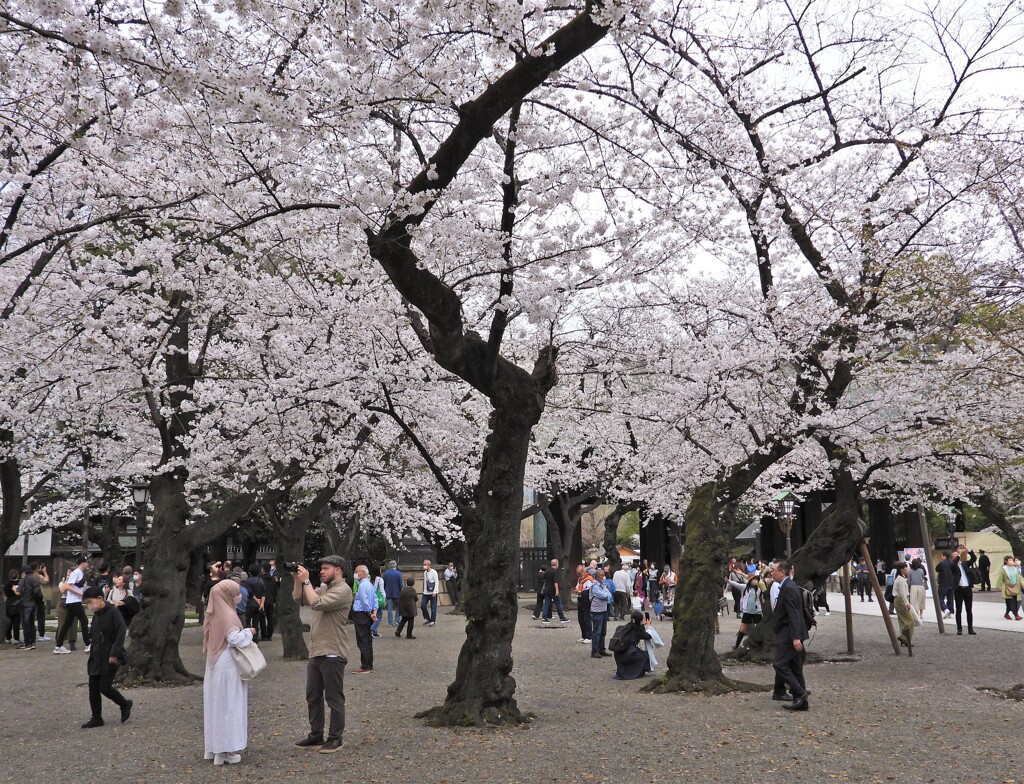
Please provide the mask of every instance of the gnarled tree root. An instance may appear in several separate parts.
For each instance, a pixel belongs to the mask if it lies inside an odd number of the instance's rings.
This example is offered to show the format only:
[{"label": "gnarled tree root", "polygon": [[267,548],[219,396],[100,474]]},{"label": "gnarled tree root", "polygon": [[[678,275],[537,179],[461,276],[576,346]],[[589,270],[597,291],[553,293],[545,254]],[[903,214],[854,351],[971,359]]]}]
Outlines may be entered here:
[{"label": "gnarled tree root", "polygon": [[645,685],[641,691],[660,694],[677,692],[712,695],[718,695],[741,692],[766,692],[771,690],[773,686],[752,683],[729,678],[723,675],[701,676],[694,673],[682,673],[671,676],[665,676]]},{"label": "gnarled tree root", "polygon": [[423,719],[428,726],[439,727],[471,727],[519,725],[528,723],[535,715],[521,712],[517,706],[515,700],[511,700],[502,705],[483,705],[477,702],[453,702],[433,707],[415,714],[415,718]]},{"label": "gnarled tree root", "polygon": [[187,671],[183,665],[158,674],[159,676],[149,673],[134,671],[123,667],[116,678],[118,685],[128,688],[141,687],[170,687],[191,685],[203,681],[203,676],[194,674]]}]

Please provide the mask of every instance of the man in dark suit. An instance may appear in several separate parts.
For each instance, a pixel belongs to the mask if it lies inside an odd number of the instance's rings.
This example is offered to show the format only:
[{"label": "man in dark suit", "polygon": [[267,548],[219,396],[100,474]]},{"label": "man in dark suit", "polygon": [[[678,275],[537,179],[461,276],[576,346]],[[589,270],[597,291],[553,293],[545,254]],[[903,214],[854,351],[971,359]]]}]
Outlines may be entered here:
[{"label": "man in dark suit", "polygon": [[970,570],[974,567],[977,559],[973,552],[962,546],[952,558],[957,578],[957,584],[954,590],[955,616],[957,628],[957,635],[962,635],[962,610],[966,608],[968,635],[975,635],[976,633],[973,628],[973,593],[972,586],[973,582]]},{"label": "man in dark suit", "polygon": [[784,688],[788,687],[793,696],[792,702],[784,705],[786,709],[803,711],[808,710],[808,694],[803,674],[803,666],[806,655],[803,642],[809,637],[803,613],[802,594],[792,578],[792,563],[782,560],[774,563],[771,573],[772,579],[780,586],[773,605],[774,619],[773,633],[774,651],[774,666],[776,673],[776,682],[773,699],[785,699]]},{"label": "man in dark suit", "polygon": [[989,574],[991,565],[991,561],[983,549],[979,549],[980,556],[977,562],[977,567],[981,573],[980,592],[991,592],[991,583]]}]

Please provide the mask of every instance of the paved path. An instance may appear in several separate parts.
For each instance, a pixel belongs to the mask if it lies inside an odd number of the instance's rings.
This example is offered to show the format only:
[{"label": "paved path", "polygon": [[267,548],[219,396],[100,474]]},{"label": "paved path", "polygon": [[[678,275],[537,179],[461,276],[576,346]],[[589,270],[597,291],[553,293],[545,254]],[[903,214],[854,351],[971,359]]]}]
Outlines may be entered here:
[{"label": "paved path", "polygon": [[[1004,620],[1005,605],[997,593],[980,594],[976,592],[973,604],[974,625],[976,629],[985,629],[1020,633],[1024,633],[1024,621]],[[857,615],[873,616],[881,619],[881,610],[876,602],[861,602],[856,594],[852,598],[852,612]],[[844,611],[844,598],[842,593],[828,592],[828,602],[833,614]],[[936,620],[933,599],[929,596],[926,600],[925,614],[923,618],[924,624],[936,625]],[[956,634],[955,619],[947,619],[944,624],[946,633]],[[966,615],[961,620],[966,632]]]}]

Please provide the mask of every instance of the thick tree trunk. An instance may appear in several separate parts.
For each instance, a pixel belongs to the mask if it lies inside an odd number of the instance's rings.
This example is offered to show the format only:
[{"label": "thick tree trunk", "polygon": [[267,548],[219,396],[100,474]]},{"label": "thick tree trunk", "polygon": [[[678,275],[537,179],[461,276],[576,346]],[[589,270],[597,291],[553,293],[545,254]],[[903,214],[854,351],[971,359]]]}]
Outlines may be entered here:
[{"label": "thick tree trunk", "polygon": [[276,626],[281,635],[283,646],[283,657],[288,660],[304,660],[308,658],[309,651],[304,639],[298,604],[292,597],[294,574],[284,571],[283,565],[286,561],[301,562],[303,558],[307,525],[301,525],[302,531],[295,531],[298,525],[293,525],[283,532],[279,530],[276,542],[277,566],[281,577],[276,608],[277,617]]},{"label": "thick tree trunk", "polygon": [[673,610],[673,639],[667,662],[668,674],[647,688],[658,693],[677,691],[719,694],[739,690],[759,690],[767,688],[735,681],[723,675],[721,663],[715,651],[715,620],[728,551],[726,538],[722,530],[716,483],[709,482],[697,488],[687,509],[685,518],[686,532],[684,560],[680,573]]},{"label": "thick tree trunk", "polygon": [[624,505],[618,504],[607,516],[604,521],[604,538],[603,543],[606,559],[611,570],[609,575],[620,569],[621,559],[618,549],[618,537],[617,530],[623,516],[627,511]]},{"label": "thick tree trunk", "polygon": [[1008,519],[1004,508],[991,493],[985,492],[975,499],[978,507],[988,522],[997,527],[1004,538],[1009,542],[1013,555],[1017,558],[1024,559],[1024,540],[1013,524]]},{"label": "thick tree trunk", "polygon": [[519,524],[522,506],[524,476],[531,432],[536,419],[514,405],[492,411],[490,422],[490,432],[475,497],[475,508],[464,516],[464,531],[468,553],[472,553],[466,573],[466,640],[460,652],[455,679],[449,687],[445,703],[417,715],[435,726],[471,726],[525,722],[528,718],[519,709],[514,696],[516,684],[512,674],[512,642],[518,610],[517,581],[519,558]]},{"label": "thick tree trunk", "polygon": [[2,500],[2,511],[0,511],[0,559],[18,538],[23,508],[21,471],[17,460],[13,455],[13,433],[5,428],[0,428],[0,448],[7,457],[0,462],[0,500]]},{"label": "thick tree trunk", "polygon": [[187,671],[179,655],[178,646],[184,623],[185,590],[191,545],[185,534],[187,508],[183,479],[173,473],[154,476],[151,483],[154,512],[153,536],[148,543],[142,587],[142,609],[131,623],[131,643],[127,650],[128,662],[120,674],[121,681],[129,685],[152,684],[170,685],[191,682],[197,678]]},{"label": "thick tree trunk", "polygon": [[[840,467],[832,471],[836,492],[836,502],[830,512],[812,532],[803,546],[793,554],[794,579],[809,590],[824,583],[830,575],[856,554],[857,549],[867,530],[867,524],[859,515],[860,497],[856,483],[847,469]],[[752,628],[744,646],[730,652],[723,657],[754,663],[770,663],[774,656],[772,628],[773,618],[770,606],[765,606],[761,621]]]}]

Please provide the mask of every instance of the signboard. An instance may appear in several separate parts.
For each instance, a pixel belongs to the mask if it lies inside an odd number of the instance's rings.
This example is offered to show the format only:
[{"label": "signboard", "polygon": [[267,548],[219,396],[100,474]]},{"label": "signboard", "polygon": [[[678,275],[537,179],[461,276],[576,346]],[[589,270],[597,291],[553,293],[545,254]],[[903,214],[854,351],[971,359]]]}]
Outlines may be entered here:
[{"label": "signboard", "polygon": [[959,544],[958,540],[954,538],[938,538],[934,540],[934,550],[954,550],[958,548]]},{"label": "signboard", "polygon": [[[52,530],[46,530],[39,533],[29,535],[28,540],[28,558],[43,557],[49,557],[51,554],[51,548]],[[9,557],[22,558],[24,551],[24,546],[25,536],[19,536],[16,541],[9,549],[5,555]]]}]

